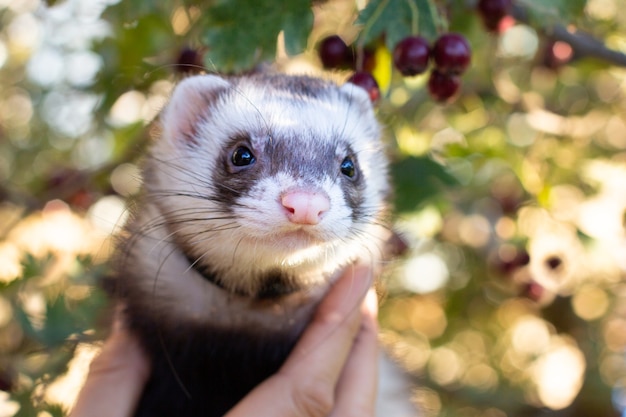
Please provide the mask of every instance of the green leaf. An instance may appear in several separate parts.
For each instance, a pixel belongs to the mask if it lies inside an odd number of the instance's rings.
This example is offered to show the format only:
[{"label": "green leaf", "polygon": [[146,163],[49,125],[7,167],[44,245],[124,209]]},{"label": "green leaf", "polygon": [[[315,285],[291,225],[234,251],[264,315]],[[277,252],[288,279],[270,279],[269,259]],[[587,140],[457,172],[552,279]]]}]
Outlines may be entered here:
[{"label": "green leaf", "polygon": [[294,55],[299,53],[305,49],[309,35],[313,25],[313,12],[308,6],[306,9],[301,11],[300,15],[287,16],[283,27],[285,39],[285,44],[286,50],[289,55]]},{"label": "green leaf", "polygon": [[54,417],[62,417],[66,415],[66,413],[64,409],[61,405],[55,404],[46,404],[44,408],[49,413]]},{"label": "green leaf", "polygon": [[111,36],[100,41],[94,45],[94,49],[103,59],[104,65],[99,74],[95,90],[102,94],[101,108],[108,110],[123,93],[131,89],[146,91],[155,80],[164,78],[164,74],[169,74],[177,42],[170,23],[166,15],[156,13],[134,18],[130,24],[117,23],[112,25],[115,31]]},{"label": "green leaf", "polygon": [[369,44],[384,35],[386,44],[389,50],[393,49],[398,42],[408,36],[415,35],[420,35],[431,41],[437,37],[439,23],[443,18],[428,0],[372,0],[360,13],[356,23],[363,26],[359,41],[363,44]]},{"label": "green leaf", "polygon": [[207,68],[219,71],[233,71],[248,70],[261,61],[274,59],[276,51],[277,38],[279,33],[284,30],[286,47],[289,54],[301,52],[306,43],[310,31],[312,27],[313,19],[309,1],[302,0],[286,1],[279,1],[233,0],[220,2],[208,10],[204,24],[207,29],[204,33],[203,39],[209,50],[205,57]]},{"label": "green leaf", "polygon": [[13,304],[14,318],[20,326],[23,331],[30,337],[37,337],[37,330],[34,329],[28,316],[24,310],[22,309],[20,305],[14,302]]},{"label": "green leaf", "polygon": [[20,404],[20,408],[16,414],[12,417],[29,417],[36,416],[38,412],[33,403],[32,398],[33,394],[32,390],[26,390],[11,394],[11,399],[16,401]]},{"label": "green leaf", "polygon": [[54,257],[50,254],[43,258],[44,259],[39,259],[29,253],[25,253],[25,257],[22,261],[22,279],[27,280],[31,278],[41,276],[46,268],[54,261]]},{"label": "green leaf", "polygon": [[38,336],[43,344],[47,346],[54,346],[59,344],[66,340],[70,335],[80,330],[72,318],[66,300],[64,296],[59,296],[52,300],[48,301],[46,308],[46,319],[45,326],[38,332]]},{"label": "green leaf", "polygon": [[531,23],[541,26],[548,26],[560,22],[565,22],[573,20],[582,14],[587,0],[522,0],[520,5],[528,12]]},{"label": "green leaf", "polygon": [[105,19],[111,22],[115,22],[115,27],[124,26],[128,26],[132,25],[134,21],[148,15],[154,16],[160,13],[164,15],[170,14],[174,7],[171,3],[154,0],[135,0],[133,1],[121,1],[114,5],[107,8],[104,14]]},{"label": "green leaf", "polygon": [[395,198],[395,207],[398,212],[414,211],[421,203],[441,192],[444,188],[459,185],[458,181],[441,165],[427,157],[409,157],[398,162],[392,165],[391,170],[392,179],[395,186],[396,193]]}]

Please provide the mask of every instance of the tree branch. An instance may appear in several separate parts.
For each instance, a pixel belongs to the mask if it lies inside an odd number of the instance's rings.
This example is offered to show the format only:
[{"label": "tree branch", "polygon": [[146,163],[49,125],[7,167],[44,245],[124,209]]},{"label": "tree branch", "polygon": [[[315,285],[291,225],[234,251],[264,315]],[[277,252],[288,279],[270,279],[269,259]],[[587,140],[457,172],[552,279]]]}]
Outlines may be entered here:
[{"label": "tree branch", "polygon": [[[591,57],[596,58],[617,66],[626,67],[626,54],[609,48],[601,41],[589,34],[574,28],[570,29],[558,24],[551,27],[538,28],[540,32],[554,40],[565,42],[571,46],[575,58]],[[525,23],[529,22],[528,14],[525,8],[518,5],[514,5],[511,11],[511,16],[518,21]]]}]

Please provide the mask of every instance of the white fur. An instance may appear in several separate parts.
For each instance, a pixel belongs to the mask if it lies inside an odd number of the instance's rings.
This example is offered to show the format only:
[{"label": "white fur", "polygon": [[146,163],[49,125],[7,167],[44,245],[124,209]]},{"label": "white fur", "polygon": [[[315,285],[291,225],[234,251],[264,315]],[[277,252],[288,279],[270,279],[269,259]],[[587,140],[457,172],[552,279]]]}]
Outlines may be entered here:
[{"label": "white fur", "polygon": [[[317,226],[299,226],[289,222],[280,203],[280,196],[285,190],[303,186],[303,179],[289,172],[281,172],[258,182],[234,209],[236,219],[201,220],[222,208],[220,202],[203,199],[182,197],[170,193],[211,195],[210,173],[215,169],[223,169],[217,161],[225,142],[244,131],[255,141],[270,140],[285,132],[300,134],[314,132],[316,141],[334,141],[338,134],[354,149],[367,185],[365,207],[382,207],[382,196],[387,188],[385,159],[380,142],[380,130],[366,94],[353,85],[343,87],[320,99],[296,97],[288,93],[270,94],[256,81],[241,80],[235,85],[217,76],[200,76],[186,79],[176,88],[163,116],[163,135],[152,149],[153,176],[147,184],[148,199],[153,199],[159,209],[152,208],[155,223],[165,215],[175,227],[171,232],[183,236],[193,236],[185,242],[194,247],[201,263],[208,260],[227,279],[222,283],[228,288],[241,291],[256,290],[255,272],[277,268],[289,268],[304,285],[327,285],[338,269],[359,257],[367,259],[378,258],[387,232],[381,226],[369,223],[354,225],[338,180],[328,178],[314,185],[329,197],[331,208]],[[168,254],[167,243],[173,239],[166,232],[155,230],[154,264],[162,268],[158,288],[169,293],[170,298],[189,300],[183,311],[193,316],[205,314],[206,298],[201,297],[205,283],[201,277],[186,273],[185,278],[179,275],[185,261]],[[201,146],[195,148],[186,146],[190,137]],[[212,99],[215,103],[210,113],[206,107]],[[198,233],[211,229],[219,229],[210,233]],[[191,220],[183,225],[176,221]]]}]

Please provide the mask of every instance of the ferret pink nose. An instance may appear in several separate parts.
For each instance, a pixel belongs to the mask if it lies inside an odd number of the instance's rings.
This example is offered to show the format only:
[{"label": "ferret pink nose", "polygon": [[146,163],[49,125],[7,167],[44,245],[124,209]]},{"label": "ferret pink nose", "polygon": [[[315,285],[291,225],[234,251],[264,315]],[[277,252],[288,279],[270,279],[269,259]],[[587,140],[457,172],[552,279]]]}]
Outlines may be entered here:
[{"label": "ferret pink nose", "polygon": [[287,217],[292,223],[314,225],[319,223],[324,213],[330,209],[330,202],[327,196],[321,193],[314,193],[302,191],[292,191],[284,194],[280,201],[287,211]]}]

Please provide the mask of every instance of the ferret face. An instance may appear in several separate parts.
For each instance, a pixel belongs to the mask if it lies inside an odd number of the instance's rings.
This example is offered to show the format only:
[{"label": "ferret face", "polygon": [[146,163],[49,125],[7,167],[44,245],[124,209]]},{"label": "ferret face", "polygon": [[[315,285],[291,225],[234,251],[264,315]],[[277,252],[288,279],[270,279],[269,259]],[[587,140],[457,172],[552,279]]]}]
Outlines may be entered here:
[{"label": "ferret face", "polygon": [[147,196],[158,208],[170,228],[168,238],[177,244],[195,267],[216,275],[221,285],[239,293],[255,294],[264,286],[263,281],[279,275],[294,287],[309,287],[327,279],[337,268],[359,256],[370,255],[384,244],[377,235],[388,191],[386,162],[380,140],[380,132],[367,93],[350,83],[342,87],[316,79],[278,75],[228,79],[208,75],[189,78],[178,84],[162,117],[162,136],[154,145],[149,163],[146,187]]}]

